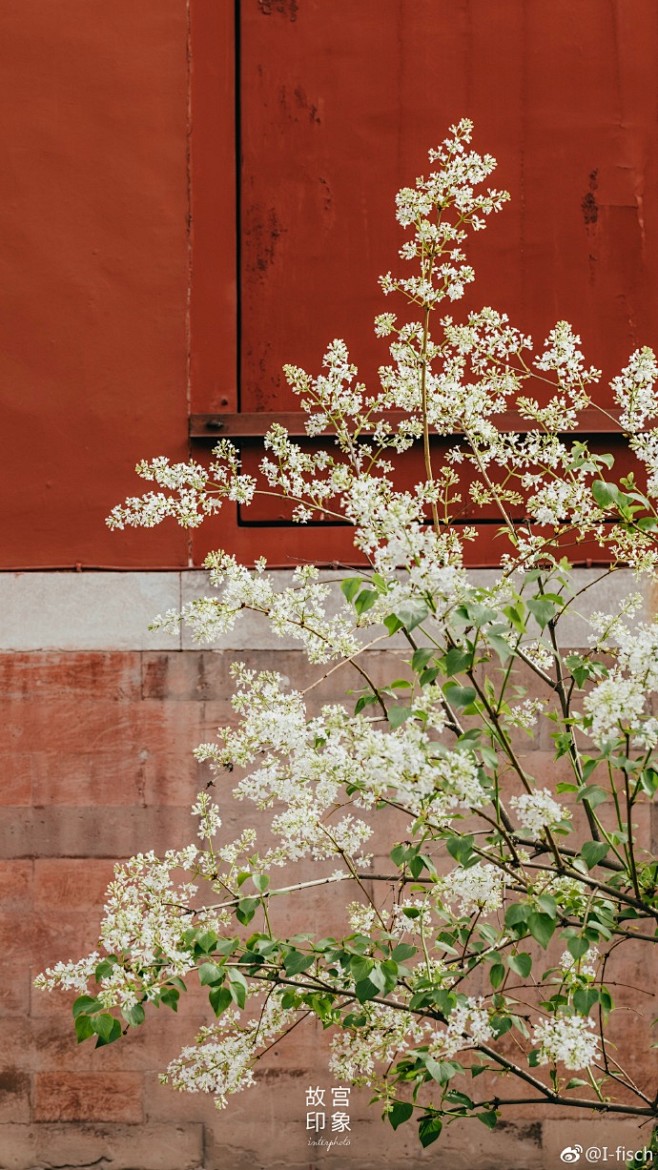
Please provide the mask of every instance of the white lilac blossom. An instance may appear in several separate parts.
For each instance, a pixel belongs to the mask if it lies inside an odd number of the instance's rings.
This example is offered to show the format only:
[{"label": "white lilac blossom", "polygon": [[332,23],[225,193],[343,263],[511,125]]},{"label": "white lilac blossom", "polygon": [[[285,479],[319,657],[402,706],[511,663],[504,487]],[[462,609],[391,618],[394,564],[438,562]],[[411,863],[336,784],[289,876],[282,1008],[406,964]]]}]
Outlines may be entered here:
[{"label": "white lilac blossom", "polygon": [[393,907],[392,921],[390,927],[391,933],[399,936],[416,934],[423,936],[431,927],[432,923],[431,908],[427,901],[419,898],[407,897]]},{"label": "white lilac blossom", "polygon": [[583,976],[592,979],[596,978],[599,961],[599,949],[592,945],[583,957],[576,958],[566,949],[560,959],[560,965],[564,979],[568,982],[579,982]]},{"label": "white lilac blossom", "polygon": [[533,1027],[532,1040],[538,1051],[539,1064],[562,1063],[567,1069],[575,1071],[590,1068],[599,1054],[599,1038],[593,1031],[595,1026],[593,1019],[576,1016],[561,1016],[539,1023]]},{"label": "white lilac blossom", "polygon": [[276,995],[269,995],[258,1016],[243,1024],[237,1011],[225,1014],[221,1022],[201,1029],[194,1045],[185,1047],[176,1059],[172,1061],[161,1079],[178,1090],[190,1092],[204,1092],[214,1095],[217,1108],[226,1108],[228,1096],[251,1086],[254,1082],[253,1066],[260,1050],[269,1046],[296,1018],[296,1012],[283,1008]]},{"label": "white lilac blossom", "polygon": [[426,1025],[411,1012],[371,1002],[361,1005],[367,1022],[357,1030],[341,1031],[332,1039],[329,1068],[337,1079],[347,1081],[355,1085],[372,1085],[377,1077],[377,1065],[388,1064],[416,1044],[424,1040]]},{"label": "white lilac blossom", "polygon": [[352,615],[344,604],[339,604],[338,612],[332,615],[327,614],[327,603],[332,594],[331,586],[318,580],[318,569],[311,565],[297,567],[293,573],[291,585],[280,589],[265,571],[265,562],[259,559],[253,572],[238,563],[234,557],[225,553],[212,553],[205,559],[211,583],[218,590],[217,595],[198,598],[184,605],[180,611],[171,610],[155,620],[152,626],[175,634],[182,621],[188,626],[195,641],[211,642],[231,630],[243,612],[249,610],[266,616],[274,633],[281,638],[292,637],[305,645],[310,662],[321,663],[336,657],[351,657],[360,647],[355,635]]},{"label": "white lilac blossom", "polygon": [[658,414],[658,400],[655,389],[655,383],[658,377],[658,367],[654,353],[650,348],[644,347],[634,352],[622,373],[611,382],[616,403],[621,407],[620,424],[626,432],[635,433],[644,429],[646,421]]},{"label": "white lilac blossom", "polygon": [[466,997],[464,1001],[455,1006],[449,1016],[447,1027],[434,1030],[429,1034],[429,1051],[436,1059],[450,1059],[463,1050],[483,1044],[488,1044],[495,1036],[483,998]]},{"label": "white lilac blossom", "polygon": [[459,914],[466,916],[476,914],[487,914],[497,911],[502,906],[505,881],[504,875],[495,865],[477,863],[469,868],[456,867],[448,878],[440,878],[435,887],[442,905],[456,905]]},{"label": "white lilac blossom", "polygon": [[645,709],[646,693],[640,680],[636,678],[627,678],[615,671],[593,689],[591,693],[584,698],[583,705],[591,720],[589,733],[595,741],[602,742],[628,732],[633,732],[638,728]]},{"label": "white lilac blossom", "polygon": [[555,800],[548,789],[544,789],[533,792],[511,797],[510,802],[511,807],[516,811],[521,826],[534,835],[540,835],[544,829],[549,829],[570,816],[569,812]]},{"label": "white lilac blossom", "polygon": [[39,974],[35,979],[35,987],[42,990],[52,990],[57,987],[66,991],[72,990],[82,993],[87,991],[89,981],[93,978],[96,968],[101,960],[100,952],[94,951],[83,959],[66,962],[60,961]]}]

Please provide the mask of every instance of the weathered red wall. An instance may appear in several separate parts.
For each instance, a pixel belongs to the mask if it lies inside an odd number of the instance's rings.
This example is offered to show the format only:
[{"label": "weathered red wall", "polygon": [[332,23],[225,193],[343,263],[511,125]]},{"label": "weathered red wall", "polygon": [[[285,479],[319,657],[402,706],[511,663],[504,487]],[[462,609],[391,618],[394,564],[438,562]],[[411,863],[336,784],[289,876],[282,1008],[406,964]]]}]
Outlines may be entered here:
[{"label": "weathered red wall", "polygon": [[392,215],[395,190],[425,167],[426,150],[443,136],[449,123],[467,113],[476,121],[476,146],[499,156],[498,180],[514,199],[473,247],[478,277],[470,301],[495,304],[539,339],[560,315],[572,319],[594,361],[611,377],[635,344],[658,344],[658,131],[658,9],[653,0],[500,0],[490,5],[467,0],[244,0],[239,5],[241,168],[241,317],[236,316],[234,9],[233,0],[118,0],[110,6],[81,0],[29,1],[0,12],[0,127],[5,151],[0,183],[0,226],[5,307],[0,326],[0,388],[6,449],[0,468],[3,566],[180,566],[221,542],[247,558],[259,551],[281,564],[296,556],[346,560],[350,543],[343,531],[261,530],[237,527],[228,509],[215,533],[190,541],[172,526],[145,534],[109,534],[102,520],[113,503],[139,488],[131,469],[138,457],[186,455],[187,413],[237,409],[237,346],[241,347],[242,409],[283,409],[291,404],[279,370],[286,360],[317,369],[328,339],[344,335],[364,371],[372,375],[386,348],[371,338],[372,317],[381,307],[376,275],[395,265],[400,236]]},{"label": "weathered red wall", "polygon": [[6,446],[0,468],[3,523],[2,564],[11,566],[186,563],[186,539],[176,531],[118,537],[104,530],[104,515],[133,488],[131,469],[138,458],[166,451],[178,459],[186,453],[187,378],[186,309],[188,274],[186,138],[187,126],[187,17],[185,0],[115,0],[110,4],[72,0],[26,0],[0,8],[0,134],[4,148],[0,175],[0,246],[4,306],[0,323],[0,397]]},{"label": "weathered red wall", "polygon": [[[281,376],[281,363],[293,361],[315,371],[328,340],[345,337],[357,362],[371,372],[388,357],[386,343],[372,339],[372,317],[383,308],[377,275],[409,268],[396,255],[405,235],[394,220],[394,193],[429,168],[426,151],[444,137],[450,124],[467,115],[475,121],[474,148],[496,155],[499,165],[492,182],[511,191],[512,201],[469,246],[477,276],[467,303],[496,305],[539,342],[559,317],[573,321],[595,363],[610,377],[637,344],[658,344],[658,122],[658,7],[650,0],[498,0],[490,5],[473,0],[283,0],[242,5],[243,245],[243,409],[291,409],[294,401]],[[390,297],[384,307],[398,309]]]}]

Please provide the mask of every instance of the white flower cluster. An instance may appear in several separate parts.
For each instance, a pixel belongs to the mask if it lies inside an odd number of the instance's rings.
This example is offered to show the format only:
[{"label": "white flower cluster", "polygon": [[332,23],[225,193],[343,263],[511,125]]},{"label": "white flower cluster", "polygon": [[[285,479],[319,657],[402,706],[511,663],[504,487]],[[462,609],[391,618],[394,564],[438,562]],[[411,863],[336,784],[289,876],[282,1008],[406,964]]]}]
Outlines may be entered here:
[{"label": "white flower cluster", "polygon": [[[37,978],[37,986],[53,990],[55,986],[85,992],[103,955],[115,955],[118,960],[110,972],[102,975],[98,982],[98,998],[105,1008],[129,1007],[140,1001],[144,995],[149,999],[155,998],[161,986],[174,976],[182,976],[196,965],[182,936],[194,920],[189,908],[198,889],[193,883],[176,881],[173,875],[178,871],[203,872],[203,855],[194,844],[180,850],[167,852],[161,861],[153,852],[141,854],[115,866],[114,878],[108,887],[100,933],[101,952],[95,952],[77,963],[58,963]],[[204,925],[217,928],[221,925],[220,915],[204,913]]]},{"label": "white flower cluster", "polygon": [[458,1003],[451,1012],[446,1027],[431,1031],[429,1038],[429,1052],[438,1059],[450,1059],[465,1049],[489,1043],[495,1036],[483,998],[466,997],[463,1002]]},{"label": "white flower cluster", "polygon": [[457,867],[445,878],[439,878],[434,888],[442,905],[457,905],[459,914],[466,916],[493,913],[502,907],[505,884],[505,874],[495,866],[478,862],[469,868]]},{"label": "white flower cluster", "polygon": [[377,1065],[389,1064],[415,1044],[423,1042],[427,1025],[412,1013],[372,1002],[366,1002],[360,1007],[368,1022],[357,1030],[345,1030],[336,1034],[332,1040],[329,1066],[332,1073],[339,1079],[355,1085],[371,1085],[375,1079]]},{"label": "white flower cluster", "polygon": [[590,694],[586,696],[583,703],[585,710],[591,717],[590,734],[595,741],[601,743],[638,727],[645,707],[645,693],[634,678],[623,678],[619,673],[614,673],[597,685]]},{"label": "white flower cluster", "polygon": [[241,717],[239,725],[221,730],[221,745],[201,745],[197,758],[209,760],[217,767],[238,766],[248,770],[234,790],[238,799],[248,799],[262,808],[281,806],[270,823],[282,842],[263,857],[263,864],[278,865],[309,855],[317,859],[346,854],[359,858],[373,829],[364,821],[349,814],[336,819],[345,788],[354,788],[353,804],[367,810],[379,801],[390,802],[416,817],[424,810],[435,824],[448,824],[457,810],[480,808],[490,799],[481,784],[478,762],[468,751],[443,747],[430,734],[444,722],[437,709],[427,729],[413,718],[393,730],[381,730],[363,715],[351,717],[342,706],[328,705],[314,718],[309,720],[302,695],[284,690],[285,680],[273,672],[254,673],[238,665],[233,669],[240,685],[232,704]]},{"label": "white flower cluster", "polygon": [[239,459],[237,449],[229,442],[222,440],[214,449],[215,459],[208,470],[195,462],[172,464],[163,455],[149,462],[140,460],[135,470],[140,477],[174,493],[169,495],[162,492],[149,492],[140,497],[129,498],[124,505],[115,507],[107,519],[109,528],[121,530],[127,527],[152,527],[171,517],[184,528],[197,527],[221,508],[223,499],[227,498],[245,504],[251,503],[257,485],[252,476],[239,474]]},{"label": "white flower cluster", "polygon": [[642,624],[634,631],[613,618],[597,615],[598,625],[604,627],[609,637],[612,632],[618,643],[615,664],[606,678],[595,686],[583,701],[583,707],[591,722],[588,732],[595,741],[600,743],[629,733],[638,744],[653,748],[658,740],[658,724],[653,716],[645,717],[647,696],[658,689],[658,623]]},{"label": "white flower cluster", "polygon": [[560,965],[563,976],[567,982],[580,982],[580,977],[596,978],[599,960],[599,949],[592,945],[583,957],[575,959],[568,950],[564,951],[560,959]]},{"label": "white flower cluster", "polygon": [[658,365],[653,351],[647,347],[643,347],[632,354],[627,365],[620,375],[612,380],[611,384],[617,404],[621,409],[620,424],[627,433],[637,433],[643,429],[647,420],[658,415],[658,399],[655,389],[655,383],[658,377]]},{"label": "white flower cluster", "polygon": [[189,923],[188,909],[198,888],[190,883],[176,884],[171,873],[183,862],[188,869],[194,862],[190,850],[183,859],[171,850],[160,861],[152,851],[147,854],[140,854],[115,867],[115,875],[107,890],[101,937],[106,953],[128,954],[133,965],[146,967],[162,960],[171,973],[180,974],[194,966],[189,950],[182,945],[182,935]]},{"label": "white flower cluster", "polygon": [[521,825],[533,835],[540,835],[544,829],[553,827],[557,823],[566,819],[570,816],[569,812],[555,800],[548,789],[544,789],[533,792],[511,797],[510,804],[517,814]]},{"label": "white flower cluster", "polygon": [[397,936],[401,936],[405,934],[424,936],[431,928],[432,923],[431,908],[427,900],[409,897],[404,899],[393,907],[392,920],[390,926],[391,933]]},{"label": "white flower cluster", "polygon": [[327,603],[332,594],[331,586],[318,580],[319,570],[313,565],[298,566],[294,571],[291,585],[282,589],[277,587],[277,581],[265,573],[265,562],[259,559],[253,571],[238,563],[234,556],[223,552],[210,553],[205,563],[210,572],[210,582],[218,591],[218,596],[206,596],[190,601],[179,610],[171,610],[156,619],[151,628],[163,628],[175,634],[181,622],[185,622],[195,641],[212,642],[231,630],[242,613],[249,610],[267,615],[271,630],[280,638],[293,637],[305,647],[310,663],[324,663],[336,657],[348,658],[359,650],[360,644],[354,633],[353,611],[346,605],[341,595],[338,612],[332,615],[327,614]]},{"label": "white flower cluster", "polygon": [[212,840],[216,835],[222,823],[218,807],[212,800],[208,792],[200,792],[197,797],[197,803],[191,808],[192,815],[200,817],[200,826],[197,835],[203,840]]},{"label": "white flower cluster", "polygon": [[532,1039],[538,1050],[538,1059],[540,1064],[555,1063],[562,1062],[567,1069],[578,1070],[589,1068],[597,1058],[599,1050],[598,1036],[592,1032],[594,1020],[575,1015],[573,1016],[561,1016],[541,1022],[533,1027]]},{"label": "white flower cluster", "polygon": [[100,953],[95,951],[81,960],[65,962],[61,961],[37,975],[34,981],[35,987],[41,990],[52,990],[59,988],[66,991],[73,990],[81,993],[85,993],[97,967],[101,960]]},{"label": "white flower cluster", "polygon": [[266,999],[259,1017],[242,1024],[236,1011],[228,1011],[219,1023],[201,1029],[194,1045],[185,1047],[176,1059],[171,1062],[161,1080],[179,1090],[193,1093],[202,1092],[214,1095],[217,1108],[226,1108],[227,1097],[254,1084],[253,1067],[260,1051],[274,1042],[296,1018],[294,1010],[284,1009],[273,993]]}]

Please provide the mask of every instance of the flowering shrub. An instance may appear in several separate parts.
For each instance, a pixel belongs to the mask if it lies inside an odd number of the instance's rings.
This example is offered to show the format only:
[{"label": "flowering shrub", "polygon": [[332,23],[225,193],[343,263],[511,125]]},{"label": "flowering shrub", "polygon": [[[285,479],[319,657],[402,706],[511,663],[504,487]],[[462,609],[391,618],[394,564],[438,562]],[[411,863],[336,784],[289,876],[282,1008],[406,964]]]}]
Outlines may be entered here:
[{"label": "flowering shrub", "polygon": [[[347,665],[360,675],[360,691],[317,711],[278,674],[233,666],[235,723],[195,753],[211,767],[220,801],[203,791],[192,810],[200,825],[195,842],[160,859],[148,852],[118,866],[108,893],[97,954],[47,970],[36,984],[77,990],[73,1011],[78,1039],[107,1045],[162,1004],[175,1009],[190,979],[208,990],[210,1022],[170,1065],[163,1079],[179,1089],[213,1093],[219,1106],[253,1082],[256,1060],[311,1015],[332,1031],[331,1070],[339,1082],[368,1086],[393,1128],[413,1118],[425,1146],[453,1119],[470,1115],[492,1128],[506,1106],[531,1102],[654,1118],[657,1092],[633,1068],[632,1054],[610,1043],[609,1029],[628,948],[656,942],[658,865],[638,841],[637,818],[658,787],[658,725],[650,700],[658,688],[658,625],[633,621],[640,598],[631,595],[620,613],[593,615],[586,648],[565,650],[560,626],[593,582],[577,583],[569,552],[593,541],[611,562],[598,581],[623,564],[653,579],[657,566],[658,431],[646,427],[658,411],[656,358],[648,348],[636,352],[611,387],[638,471],[615,481],[612,458],[571,437],[600,373],[587,365],[570,324],[558,322],[540,351],[501,314],[487,307],[461,321],[436,314],[443,301],[457,301],[474,277],[461,246],[509,196],[483,187],[496,162],[469,150],[472,126],[465,119],[429,158],[435,170],[397,196],[397,219],[409,234],[400,256],[414,265],[414,276],[384,275],[381,288],[407,306],[403,321],[390,311],[376,318],[376,334],[390,338],[390,359],[372,393],[359,382],[343,341],[331,342],[318,378],[290,365],[285,374],[307,415],[308,436],[330,435],[329,445],[296,444],[278,424],[267,433],[259,478],[241,473],[238,453],[228,441],[218,443],[210,468],[158,459],[137,468],[154,489],[112,511],[110,526],[151,526],[169,516],[190,527],[217,513],[225,500],[248,504],[259,490],[291,500],[301,524],[319,513],[352,525],[355,549],[368,566],[345,577],[338,598],[312,565],[300,566],[284,589],[259,560],[253,573],[222,551],[207,558],[212,593],[157,620],[169,630],[185,620],[200,641],[213,640],[249,611],[265,614],[276,634],[296,638],[322,678]],[[338,936],[282,935],[276,928],[277,900],[329,882],[344,887],[343,931]],[[458,523],[466,490],[474,504],[496,507],[501,527],[499,572],[488,587],[476,584],[463,567],[463,545],[478,535]],[[266,813],[268,835],[246,826],[236,840],[226,839],[220,816],[227,788]],[[552,787],[538,783],[521,745],[542,723],[551,732],[556,762]],[[411,491],[394,486],[397,460],[416,443],[422,448],[424,475]],[[371,676],[368,649],[397,646],[385,686]],[[455,436],[450,452],[438,466],[431,435]],[[499,416],[513,407],[524,422],[519,433],[501,429]]]}]

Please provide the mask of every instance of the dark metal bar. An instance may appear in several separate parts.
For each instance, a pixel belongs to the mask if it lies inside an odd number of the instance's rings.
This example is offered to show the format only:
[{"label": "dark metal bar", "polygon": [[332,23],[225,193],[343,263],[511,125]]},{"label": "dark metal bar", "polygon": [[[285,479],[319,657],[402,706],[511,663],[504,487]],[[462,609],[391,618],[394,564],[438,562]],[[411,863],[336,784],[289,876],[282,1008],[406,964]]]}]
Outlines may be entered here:
[{"label": "dark metal bar", "polygon": [[[210,440],[221,437],[255,439],[262,437],[273,424],[278,423],[293,437],[305,437],[305,422],[308,416],[303,412],[253,412],[202,414],[191,414],[189,422],[189,438],[197,440]],[[570,433],[586,435],[600,434],[620,437],[622,432],[618,422],[619,410],[611,409],[605,414],[595,408],[588,408],[579,414],[577,430]],[[518,412],[509,410],[496,416],[496,424],[502,432],[513,432],[526,433],[534,429],[535,423],[523,418]],[[374,419],[385,418],[393,423],[404,418],[404,413],[391,411]],[[324,434],[332,433],[329,429]]]}]

